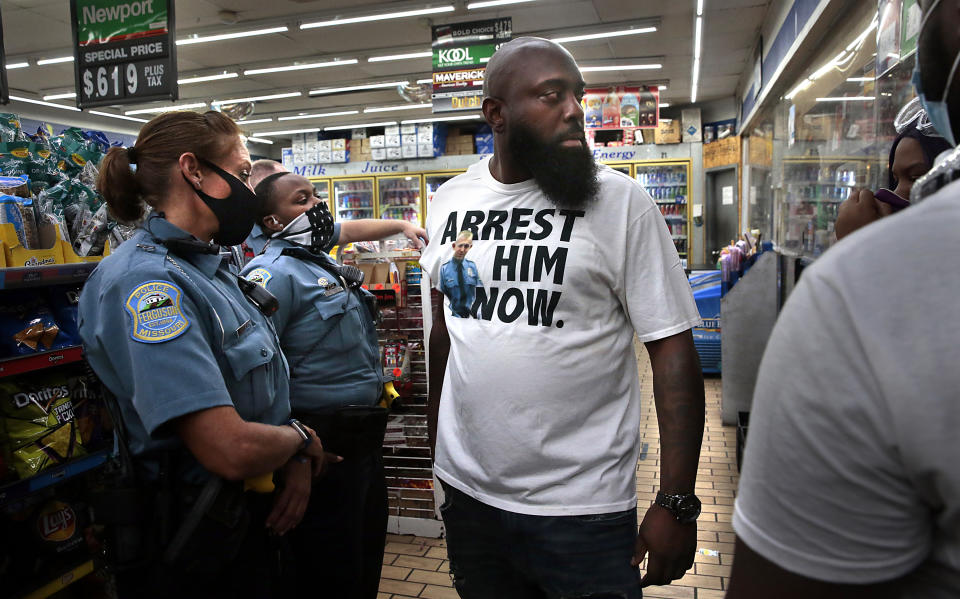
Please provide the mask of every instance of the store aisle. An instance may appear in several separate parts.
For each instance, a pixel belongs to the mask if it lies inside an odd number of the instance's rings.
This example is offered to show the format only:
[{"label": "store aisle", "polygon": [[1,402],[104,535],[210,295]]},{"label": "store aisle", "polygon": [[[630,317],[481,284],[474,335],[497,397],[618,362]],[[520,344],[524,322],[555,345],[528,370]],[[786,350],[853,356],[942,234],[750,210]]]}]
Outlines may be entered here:
[{"label": "store aisle", "polygon": [[[649,587],[644,590],[644,598],[709,599],[722,599],[727,586],[733,557],[734,539],[731,521],[735,491],[738,480],[735,453],[735,427],[723,427],[720,420],[721,381],[718,377],[706,380],[707,420],[696,492],[704,504],[698,527],[698,550],[695,566],[685,577],[666,587]],[[411,536],[388,535],[379,599],[404,599],[410,597],[437,599],[458,599],[449,577],[445,541]],[[639,504],[645,506],[654,500],[659,462],[659,436],[654,409],[652,374],[647,356],[641,347],[638,357],[644,400],[643,450],[637,468]]]}]

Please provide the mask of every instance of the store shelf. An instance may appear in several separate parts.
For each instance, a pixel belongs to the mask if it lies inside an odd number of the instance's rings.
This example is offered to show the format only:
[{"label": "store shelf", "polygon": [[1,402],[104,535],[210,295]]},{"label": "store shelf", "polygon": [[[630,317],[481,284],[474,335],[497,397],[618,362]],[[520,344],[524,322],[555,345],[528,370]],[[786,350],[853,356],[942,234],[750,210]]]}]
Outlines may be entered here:
[{"label": "store shelf", "polygon": [[685,182],[672,183],[654,184],[644,184],[637,180],[644,188],[659,188],[680,187],[684,187],[688,184]]},{"label": "store shelf", "polygon": [[60,264],[32,267],[17,267],[0,269],[0,289],[8,289],[76,283],[83,282],[96,267],[97,263],[85,262],[83,263]]},{"label": "store shelf", "polygon": [[661,200],[655,200],[655,203],[659,205],[686,205],[687,201]]},{"label": "store shelf", "polygon": [[338,208],[338,212],[353,211],[372,211],[375,209],[372,207],[342,207]]},{"label": "store shelf", "polygon": [[672,238],[676,240],[677,239],[687,239],[688,236],[686,235],[672,235]]},{"label": "store shelf", "polygon": [[682,215],[668,215],[664,214],[663,217],[664,215],[665,220],[684,221],[686,220],[686,216]]},{"label": "store shelf", "polygon": [[71,347],[0,360],[0,378],[16,375],[47,368],[51,366],[72,363],[81,361],[83,357],[83,351],[81,346],[71,346]]},{"label": "store shelf", "polygon": [[362,285],[363,288],[375,294],[378,292],[401,294],[401,286],[398,282],[397,284],[384,284]]},{"label": "store shelf", "polygon": [[87,560],[81,564],[67,570],[54,579],[40,587],[23,594],[13,595],[22,599],[43,599],[60,591],[75,582],[94,572],[95,569],[93,560]]},{"label": "store shelf", "polygon": [[793,180],[787,182],[788,186],[812,186],[814,185],[836,187],[846,187],[851,188],[860,187],[859,185],[839,182],[827,182],[815,180],[809,181],[803,181]]},{"label": "store shelf", "polygon": [[95,469],[105,464],[109,456],[109,449],[103,449],[87,455],[70,461],[65,464],[47,469],[29,478],[12,482],[0,487],[0,506],[28,496],[39,491]]}]

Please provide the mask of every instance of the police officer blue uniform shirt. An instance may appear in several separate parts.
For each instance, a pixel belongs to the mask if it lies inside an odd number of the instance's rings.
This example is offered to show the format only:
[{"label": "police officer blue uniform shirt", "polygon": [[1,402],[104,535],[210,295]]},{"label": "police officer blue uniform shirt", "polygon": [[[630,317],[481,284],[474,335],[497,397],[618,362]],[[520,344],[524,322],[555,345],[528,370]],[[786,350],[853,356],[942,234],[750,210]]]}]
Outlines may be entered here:
[{"label": "police officer blue uniform shirt", "polygon": [[[351,291],[335,273],[337,264],[326,254],[315,255],[288,241],[276,238],[271,240],[263,253],[248,264],[242,273],[247,279],[262,285],[278,299],[280,307],[272,318],[291,369],[291,397],[295,410],[316,413],[328,412],[346,405],[376,406],[382,394],[383,376],[376,330],[362,298],[368,291],[361,289]],[[311,256],[331,266],[330,270],[302,257]],[[339,234],[338,225],[330,245],[336,244]]]},{"label": "police officer blue uniform shirt", "polygon": [[[80,331],[90,364],[118,400],[126,424],[129,446],[134,455],[183,447],[179,439],[167,425],[178,417],[213,407],[233,406],[244,420],[281,426],[290,416],[287,364],[268,319],[244,296],[220,254],[173,254],[163,244],[164,240],[192,237],[157,214],[151,214],[144,226],[96,268],[84,286],[79,305]],[[209,475],[197,464],[188,470],[187,482],[200,482]]]},{"label": "police officer blue uniform shirt", "polygon": [[479,278],[476,263],[466,259],[458,260],[454,258],[441,266],[441,272],[440,289],[449,299],[452,314],[457,317],[469,317],[476,295],[476,288],[483,285]]},{"label": "police officer blue uniform shirt", "polygon": [[245,242],[251,249],[255,255],[261,254],[265,246],[270,239],[270,235],[258,224],[254,224],[251,232]]}]

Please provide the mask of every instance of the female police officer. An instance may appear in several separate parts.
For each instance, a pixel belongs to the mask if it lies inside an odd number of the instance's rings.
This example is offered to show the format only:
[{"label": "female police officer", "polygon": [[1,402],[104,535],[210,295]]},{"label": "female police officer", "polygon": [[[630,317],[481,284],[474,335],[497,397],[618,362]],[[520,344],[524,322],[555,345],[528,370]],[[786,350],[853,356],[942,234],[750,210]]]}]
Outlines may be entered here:
[{"label": "female police officer", "polygon": [[[219,113],[170,112],[154,118],[142,128],[136,144],[131,149],[112,148],[102,163],[98,186],[115,218],[124,222],[139,219],[146,204],[152,210],[134,236],[101,262],[86,283],[80,301],[80,330],[90,364],[118,401],[142,501],[153,503],[140,517],[139,551],[115,557],[131,567],[118,573],[119,596],[265,596],[262,549],[269,544],[255,537],[267,527],[282,535],[300,520],[309,494],[311,466],[318,472],[324,462],[322,449],[313,431],[289,419],[287,366],[267,317],[242,292],[236,276],[226,269],[214,244],[235,245],[244,240],[258,215],[256,197],[245,181],[250,169],[249,156],[234,122]],[[242,488],[243,480],[265,475],[281,468],[286,485],[273,504],[260,512]]]},{"label": "female police officer", "polygon": [[[383,389],[382,369],[376,331],[358,270],[337,265],[326,253],[335,243],[377,239],[401,232],[420,246],[427,232],[405,221],[365,219],[334,224],[325,203],[319,201],[309,180],[293,173],[279,173],[266,177],[256,188],[262,204],[262,228],[273,235],[262,254],[246,265],[243,274],[277,296],[281,307],[273,318],[291,373],[291,399],[294,415],[314,427],[328,450],[344,457],[341,463],[333,464],[323,478],[315,481],[306,515],[290,536],[297,568],[297,587],[302,591],[345,599],[377,597],[387,523],[387,500],[381,452],[387,412],[378,405]],[[336,539],[333,543],[317,542],[323,539]]]}]

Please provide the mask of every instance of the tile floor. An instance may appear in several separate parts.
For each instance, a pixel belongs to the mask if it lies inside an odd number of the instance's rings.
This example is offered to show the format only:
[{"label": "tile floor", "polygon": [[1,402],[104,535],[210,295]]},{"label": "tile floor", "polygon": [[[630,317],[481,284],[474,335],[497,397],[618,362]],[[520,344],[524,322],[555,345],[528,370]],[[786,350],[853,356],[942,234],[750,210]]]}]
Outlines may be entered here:
[{"label": "tile floor", "polygon": [[[707,417],[696,490],[703,503],[703,511],[698,524],[698,549],[693,570],[669,586],[647,587],[644,591],[644,598],[722,599],[728,584],[734,549],[734,535],[731,524],[733,505],[738,479],[735,452],[735,427],[722,425],[720,419],[721,382],[718,377],[705,380]],[[458,599],[448,574],[448,564],[444,540],[409,536],[388,535],[378,599],[405,599],[415,597],[435,599]],[[648,359],[641,347],[638,354],[640,376],[644,399],[643,443],[647,446],[637,464],[637,478],[639,505],[647,505],[654,500],[659,464],[659,436],[654,408],[652,378]]]}]

